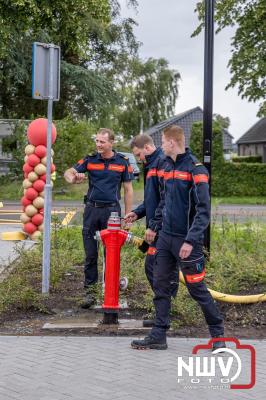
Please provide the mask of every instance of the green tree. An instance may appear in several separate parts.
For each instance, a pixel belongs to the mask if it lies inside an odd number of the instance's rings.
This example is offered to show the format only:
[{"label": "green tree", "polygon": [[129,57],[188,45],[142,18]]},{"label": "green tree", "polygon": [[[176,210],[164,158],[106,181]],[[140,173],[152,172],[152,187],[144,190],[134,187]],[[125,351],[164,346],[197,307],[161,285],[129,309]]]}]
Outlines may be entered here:
[{"label": "green tree", "polygon": [[7,166],[10,168],[10,172],[9,176],[13,179],[17,179],[22,180],[23,178],[23,168],[25,153],[25,148],[28,143],[26,131],[27,129],[27,124],[23,122],[19,121],[19,122],[11,124],[11,128],[13,132],[13,134],[3,138],[2,141],[3,152],[12,154],[12,162]]},{"label": "green tree", "polygon": [[[215,3],[215,20],[218,26],[217,33],[228,26],[236,26],[236,30],[231,42],[232,54],[228,64],[231,74],[231,79],[226,89],[237,86],[239,94],[244,98],[254,102],[261,101],[258,113],[258,116],[266,116],[266,59],[265,55],[266,51],[266,7],[265,0],[217,0]],[[192,36],[197,35],[202,29],[204,25],[204,1],[197,2],[197,10],[201,23]]]},{"label": "green tree", "polygon": [[119,127],[127,137],[131,135],[139,132],[141,121],[142,119],[144,128],[146,128],[156,123],[173,115],[178,94],[178,82],[180,78],[180,74],[176,71],[170,69],[168,63],[164,58],[156,59],[151,58],[144,62],[137,57],[129,63],[128,67],[120,81],[122,103],[117,112],[117,123]]},{"label": "green tree", "polygon": [[214,121],[218,122],[222,128],[227,129],[228,129],[230,125],[230,121],[229,117],[223,117],[222,115],[218,114],[213,114],[213,117]]},{"label": "green tree", "polygon": [[67,118],[56,122],[57,133],[57,137],[53,146],[54,154],[54,162],[57,169],[58,177],[63,176],[64,171],[69,168],[85,155],[96,149],[95,148],[95,142],[93,136],[99,127],[84,120],[77,121]]},{"label": "green tree", "polygon": [[[223,128],[219,122],[213,120],[212,151],[212,165],[214,170],[221,168],[224,162],[223,153]],[[193,153],[195,154],[199,161],[203,161],[203,125],[202,121],[198,122],[195,122],[192,126],[190,141],[190,147]]]},{"label": "green tree", "polygon": [[[95,119],[107,114],[113,105],[118,102],[111,71],[120,58],[137,53],[138,45],[133,34],[134,21],[130,19],[120,19],[118,0],[83,0],[79,1],[69,0],[62,1],[58,0],[51,2],[47,0],[7,0],[0,3],[0,19],[6,23],[0,25],[0,57],[0,76],[1,92],[0,103],[2,116],[7,118],[12,117],[27,118],[30,114],[43,115],[46,110],[46,104],[42,102],[36,102],[31,99],[31,45],[33,41],[50,42],[60,45],[62,57],[61,80],[61,101],[55,105],[55,118],[62,118],[68,114]],[[136,1],[132,0],[128,3],[135,5]]]}]

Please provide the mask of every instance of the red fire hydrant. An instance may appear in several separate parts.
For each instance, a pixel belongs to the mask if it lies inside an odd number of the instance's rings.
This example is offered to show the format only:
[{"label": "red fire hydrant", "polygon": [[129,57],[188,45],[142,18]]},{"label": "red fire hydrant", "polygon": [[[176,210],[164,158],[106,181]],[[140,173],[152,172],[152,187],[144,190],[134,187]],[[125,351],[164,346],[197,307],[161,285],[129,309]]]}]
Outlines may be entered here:
[{"label": "red fire hydrant", "polygon": [[129,233],[121,229],[121,221],[119,216],[117,212],[112,212],[107,224],[107,228],[99,232],[98,230],[96,233],[96,239],[102,241],[106,250],[105,280],[104,301],[102,308],[107,311],[116,311],[120,308],[119,301],[119,289],[120,267],[120,254],[121,248],[125,242],[130,240],[132,235]]}]

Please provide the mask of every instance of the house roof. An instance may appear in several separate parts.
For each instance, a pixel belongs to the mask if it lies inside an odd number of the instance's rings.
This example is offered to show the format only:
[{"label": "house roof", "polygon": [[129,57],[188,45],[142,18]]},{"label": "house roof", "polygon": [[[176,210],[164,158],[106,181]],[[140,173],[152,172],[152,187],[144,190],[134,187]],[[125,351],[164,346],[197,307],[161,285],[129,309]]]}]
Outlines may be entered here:
[{"label": "house roof", "polygon": [[[149,134],[153,139],[156,146],[161,146],[161,138],[163,130],[167,127],[174,124],[182,127],[184,131],[187,146],[189,145],[191,133],[192,126],[194,122],[201,121],[203,120],[203,110],[198,106],[181,113],[180,113],[161,122],[147,129],[145,133]],[[223,129],[223,146],[224,150],[231,150],[232,146],[232,141],[234,138],[228,131],[227,129]]]},{"label": "house roof", "polygon": [[263,117],[258,121],[241,137],[237,140],[236,144],[253,143],[266,142],[266,117]]},{"label": "house roof", "polygon": [[172,124],[176,124],[177,122],[178,121],[184,118],[197,111],[198,111],[201,113],[203,113],[202,109],[199,107],[195,107],[189,110],[178,114],[159,123],[147,129],[145,132],[146,133],[150,135],[158,131],[161,131],[166,127]]}]

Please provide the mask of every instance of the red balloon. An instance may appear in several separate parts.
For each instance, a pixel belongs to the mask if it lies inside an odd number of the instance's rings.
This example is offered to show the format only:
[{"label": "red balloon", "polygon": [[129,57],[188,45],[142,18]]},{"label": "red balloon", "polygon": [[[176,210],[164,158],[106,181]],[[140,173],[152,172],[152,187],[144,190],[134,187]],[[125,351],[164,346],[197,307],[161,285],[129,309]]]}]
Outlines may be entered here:
[{"label": "red balloon", "polygon": [[39,176],[39,180],[40,179],[44,182],[46,183],[46,174],[42,174],[44,175]]},{"label": "red balloon", "polygon": [[[27,130],[27,134],[29,142],[35,146],[42,145],[47,145],[47,130],[48,120],[44,118],[40,118],[35,120],[30,123]],[[52,144],[55,142],[56,138],[56,129],[53,123],[52,126]]]},{"label": "red balloon", "polygon": [[37,229],[37,226],[31,222],[27,222],[29,223],[24,224],[23,229],[26,233],[30,234],[34,233]]},{"label": "red balloon", "polygon": [[42,208],[38,210],[40,214],[42,214],[43,216],[44,212],[44,208]]},{"label": "red balloon", "polygon": [[43,215],[39,213],[37,214],[35,214],[32,218],[32,223],[38,226],[39,224],[40,226],[43,222]]},{"label": "red balloon", "polygon": [[51,166],[51,173],[53,173],[56,169],[55,164],[52,163]]},{"label": "red balloon", "polygon": [[21,204],[25,207],[33,203],[32,202],[32,201],[27,198],[28,197],[23,196],[21,200]]},{"label": "red balloon", "polygon": [[34,200],[37,196],[38,198],[38,191],[37,191],[33,188],[29,188],[26,190],[25,197],[29,200]]},{"label": "red balloon", "polygon": [[34,170],[34,168],[30,165],[27,163],[26,162],[23,166],[23,171],[24,173],[28,173]]},{"label": "red balloon", "polygon": [[33,184],[33,188],[39,192],[42,192],[44,190],[45,182],[43,180],[40,179],[36,180]]},{"label": "red balloon", "polygon": [[32,154],[28,156],[28,158],[27,162],[30,166],[34,167],[40,163],[40,159],[37,155],[33,154]]},{"label": "red balloon", "polygon": [[35,149],[35,154],[40,158],[42,158],[46,156],[46,152],[47,150],[45,146],[43,145],[38,145]]},{"label": "red balloon", "polygon": [[24,173],[24,177],[25,179],[28,178],[28,173]]}]

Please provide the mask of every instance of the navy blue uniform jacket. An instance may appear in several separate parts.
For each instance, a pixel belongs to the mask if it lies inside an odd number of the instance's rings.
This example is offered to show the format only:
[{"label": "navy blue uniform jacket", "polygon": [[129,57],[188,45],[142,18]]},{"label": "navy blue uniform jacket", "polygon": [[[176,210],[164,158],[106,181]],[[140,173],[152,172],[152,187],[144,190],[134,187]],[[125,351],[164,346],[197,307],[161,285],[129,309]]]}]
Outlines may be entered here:
[{"label": "navy blue uniform jacket", "polygon": [[146,225],[148,226],[150,219],[154,217],[155,213],[161,199],[161,192],[163,188],[163,184],[162,177],[164,161],[164,156],[161,148],[157,148],[151,155],[145,156],[146,162],[144,165],[144,175],[146,175],[146,180],[144,190],[144,201],[137,208],[132,211],[138,215],[138,219],[142,218],[146,216]]},{"label": "navy blue uniform jacket", "polygon": [[89,186],[87,196],[87,200],[97,202],[119,202],[120,198],[120,193],[121,183],[133,180],[133,173],[132,168],[129,164],[128,159],[123,155],[114,151],[113,157],[106,159],[102,158],[101,153],[94,153],[85,157],[72,167],[78,172],[83,173],[88,172]]},{"label": "navy blue uniform jacket", "polygon": [[155,216],[149,223],[149,228],[155,231],[162,229],[163,232],[173,235],[184,237],[185,241],[193,245],[203,242],[204,231],[209,224],[210,218],[210,201],[208,180],[209,180],[207,169],[199,162],[188,148],[185,153],[177,156],[176,161],[173,161],[171,157],[166,157],[167,162],[165,165],[163,176],[164,184],[164,198],[160,203],[156,211]]}]

